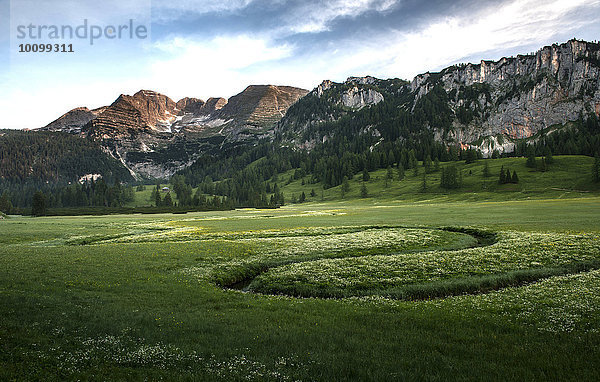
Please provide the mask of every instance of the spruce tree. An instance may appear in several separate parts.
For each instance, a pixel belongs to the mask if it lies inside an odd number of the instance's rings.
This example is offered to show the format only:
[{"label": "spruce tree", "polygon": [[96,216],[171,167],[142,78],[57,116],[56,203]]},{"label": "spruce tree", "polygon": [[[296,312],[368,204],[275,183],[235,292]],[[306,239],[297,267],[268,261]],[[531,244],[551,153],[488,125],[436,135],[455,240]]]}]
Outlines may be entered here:
[{"label": "spruce tree", "polygon": [[8,192],[5,191],[0,198],[0,212],[7,213],[5,214],[10,214],[10,213],[12,209],[13,208],[12,203],[8,195]]},{"label": "spruce tree", "polygon": [[594,182],[600,182],[600,156],[597,154],[594,159],[594,163],[592,169],[592,173]]},{"label": "spruce tree", "polygon": [[342,191],[343,195],[349,191],[350,189],[350,185],[347,177],[344,177],[344,179],[342,183]]},{"label": "spruce tree", "polygon": [[418,163],[414,150],[410,150],[409,152],[408,167],[411,168],[416,168],[418,164]]},{"label": "spruce tree", "polygon": [[440,169],[440,160],[436,157],[434,161],[434,172],[438,172]]},{"label": "spruce tree", "polygon": [[33,196],[32,203],[32,216],[45,216],[46,214],[47,203],[47,199],[46,195],[42,192],[41,191],[37,191]]},{"label": "spruce tree", "polygon": [[368,182],[370,179],[369,171],[368,173],[366,166],[363,170],[362,174],[362,178],[363,182]]},{"label": "spruce tree", "polygon": [[477,158],[477,155],[475,151],[476,150],[470,149],[466,151],[465,156],[465,162],[466,164],[470,164],[475,162]]},{"label": "spruce tree", "polygon": [[169,191],[169,193],[167,193],[164,199],[162,204],[167,207],[173,207],[173,201],[171,196]]},{"label": "spruce tree", "polygon": [[490,177],[489,162],[486,160],[484,164],[483,172],[483,176],[486,178]]},{"label": "spruce tree", "polygon": [[397,170],[398,176],[398,180],[403,180],[405,176],[405,171],[403,166],[401,165],[399,165]]},{"label": "spruce tree", "polygon": [[501,169],[499,176],[499,184],[505,184],[506,182],[506,173],[504,169],[504,166],[502,166]]},{"label": "spruce tree", "polygon": [[[155,202],[155,206],[158,207],[162,206],[163,204],[160,193],[160,191],[155,191],[155,196],[154,200]],[[158,186],[157,187],[158,189]]]},{"label": "spruce tree", "polygon": [[545,160],[546,158],[546,164],[549,165],[553,164],[554,163],[554,159],[553,156],[552,151],[549,147],[546,151]]},{"label": "spruce tree", "polygon": [[363,181],[361,188],[361,197],[365,198],[368,197],[368,192],[365,181],[364,183]]},{"label": "spruce tree", "polygon": [[442,167],[441,171],[440,186],[445,189],[455,189],[459,188],[460,183],[459,181],[457,167],[453,166]]},{"label": "spruce tree", "polygon": [[546,172],[547,170],[547,162],[545,157],[542,157],[539,166],[539,170],[542,172]]},{"label": "spruce tree", "polygon": [[515,170],[512,175],[511,182],[512,183],[516,184],[519,183],[519,178],[518,178],[516,170]]},{"label": "spruce tree", "polygon": [[530,168],[534,168],[535,169],[537,165],[535,154],[535,149],[531,148],[530,148],[526,163],[526,166]]},{"label": "spruce tree", "polygon": [[424,172],[421,185],[421,192],[425,193],[428,189],[426,175]]},{"label": "spruce tree", "polygon": [[430,155],[427,155],[424,161],[423,160],[423,164],[425,171],[425,173],[430,173],[432,170],[433,163]]}]

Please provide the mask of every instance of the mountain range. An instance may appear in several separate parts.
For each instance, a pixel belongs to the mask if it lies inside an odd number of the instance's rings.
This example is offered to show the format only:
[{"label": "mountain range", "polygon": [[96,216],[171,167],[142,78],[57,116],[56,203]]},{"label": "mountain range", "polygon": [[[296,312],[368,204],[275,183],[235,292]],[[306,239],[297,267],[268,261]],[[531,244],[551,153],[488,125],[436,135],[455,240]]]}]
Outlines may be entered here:
[{"label": "mountain range", "polygon": [[92,110],[82,107],[71,110],[41,129],[48,131],[61,131],[88,137],[100,143],[105,152],[119,160],[137,177],[166,177],[189,165],[203,152],[209,152],[224,144],[241,144],[251,142],[271,132],[272,126],[280,120],[290,106],[309,91],[285,86],[253,85],[228,100],[221,98],[210,98],[206,101],[186,97],[176,102],[164,95],[150,90],[141,90],[132,96],[121,94],[111,105]]},{"label": "mountain range", "polygon": [[142,90],[132,96],[120,95],[111,105],[91,110],[83,106],[72,110],[39,130],[72,134],[96,142],[103,152],[120,162],[134,178],[166,178],[190,166],[203,156],[215,155],[225,149],[235,153],[236,148],[252,147],[266,140],[276,146],[311,151],[332,142],[350,146],[359,141],[369,142],[371,152],[377,145],[405,145],[479,150],[484,157],[515,151],[519,142],[533,142],[569,127],[569,123],[600,114],[600,43],[572,40],[565,43],[547,46],[532,54],[451,66],[439,72],[420,74],[410,81],[370,77],[351,77],[340,83],[326,80],[311,91],[287,86],[253,85],[229,99],[211,98],[205,101],[195,98],[186,98],[176,101],[154,91]]}]

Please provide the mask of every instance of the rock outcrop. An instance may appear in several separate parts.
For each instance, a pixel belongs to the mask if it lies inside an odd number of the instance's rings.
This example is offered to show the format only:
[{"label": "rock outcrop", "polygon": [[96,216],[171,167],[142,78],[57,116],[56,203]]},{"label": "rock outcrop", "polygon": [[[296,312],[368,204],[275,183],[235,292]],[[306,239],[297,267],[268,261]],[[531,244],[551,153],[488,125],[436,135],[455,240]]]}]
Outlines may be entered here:
[{"label": "rock outcrop", "polygon": [[[464,148],[470,147],[478,149],[487,157],[495,151],[509,152],[514,150],[518,139],[534,139],[540,131],[552,131],[591,113],[600,114],[600,43],[572,40],[563,44],[544,47],[535,54],[504,58],[497,61],[482,61],[477,64],[465,64],[449,67],[438,73],[426,73],[416,76],[409,84],[396,79],[383,80],[372,77],[351,77],[341,84],[325,80],[318,86],[282,119],[278,126],[279,133],[291,143],[307,149],[328,138],[329,133],[316,127],[320,123],[337,121],[344,116],[351,116],[365,108],[384,103],[388,110],[405,110],[420,120],[427,118],[424,128],[439,142]],[[361,118],[365,124],[363,131],[375,134],[377,121],[371,121],[362,113]],[[299,137],[310,137],[311,141],[299,141]]]},{"label": "rock outcrop", "polygon": [[82,129],[80,128],[102,113],[106,108],[104,107],[92,110],[90,110],[86,107],[78,107],[66,113],[54,121],[45,126],[40,130],[53,131],[60,131],[74,133],[79,133]]},{"label": "rock outcrop", "polygon": [[372,89],[359,89],[357,85],[346,91],[341,95],[341,103],[345,106],[354,109],[361,109],[364,107],[374,105],[384,100],[384,98],[382,94]]},{"label": "rock outcrop", "polygon": [[[461,108],[473,112],[472,121],[455,121],[450,137],[458,144],[469,144],[480,149],[486,154],[495,148],[500,151],[511,151],[515,144],[491,145],[472,144],[476,141],[493,142],[492,137],[501,136],[511,139],[530,138],[542,130],[578,119],[580,115],[600,111],[600,44],[572,40],[563,44],[544,47],[535,54],[504,58],[496,62],[488,61],[451,67],[436,74],[427,73],[414,78],[411,84],[411,90],[416,95],[413,106],[436,86],[442,86],[449,96],[449,106],[456,113]],[[442,136],[438,126],[431,126]]]},{"label": "rock outcrop", "polygon": [[101,142],[103,149],[126,166],[136,176],[164,178],[191,164],[201,153],[220,147],[225,141],[236,144],[252,141],[258,136],[268,135],[273,126],[278,122],[292,104],[306,94],[306,90],[285,86],[255,85],[248,87],[241,93],[227,100],[223,98],[210,98],[205,102],[199,99],[186,97],[176,102],[164,95],[150,90],[142,90],[131,96],[122,94],[109,106],[90,111],[86,108],[74,109],[42,129],[54,131],[66,131],[86,136]]}]

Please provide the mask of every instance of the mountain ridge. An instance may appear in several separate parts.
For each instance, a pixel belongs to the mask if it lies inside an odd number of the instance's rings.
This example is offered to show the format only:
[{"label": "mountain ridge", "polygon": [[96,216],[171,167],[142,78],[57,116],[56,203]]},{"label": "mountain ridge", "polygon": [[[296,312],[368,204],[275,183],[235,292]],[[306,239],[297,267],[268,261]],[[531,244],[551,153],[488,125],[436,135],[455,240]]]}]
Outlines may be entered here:
[{"label": "mountain ridge", "polygon": [[[254,137],[268,135],[270,129],[281,117],[290,105],[309,91],[303,89],[286,86],[264,85],[250,85],[243,91],[227,100],[223,98],[209,98],[206,102],[196,98],[184,97],[176,102],[167,96],[151,90],[141,90],[132,95],[121,94],[112,104],[92,111],[84,107],[73,109],[39,130],[69,132],[99,141],[105,152],[122,162],[135,177],[165,177],[190,164],[200,153],[210,151],[216,138],[220,146],[226,141],[231,144],[242,144],[253,141]],[[177,151],[177,158],[170,157],[168,151]],[[147,153],[156,153],[145,158]]]},{"label": "mountain ridge", "polygon": [[[599,43],[574,40],[544,47],[534,54],[502,58],[497,61],[483,60],[479,63],[454,65],[435,73],[429,72],[418,75],[409,82],[397,79],[384,80],[369,76],[361,77],[349,77],[343,84],[325,80],[291,109],[278,125],[277,130],[291,143],[307,149],[331,136],[328,132],[317,132],[319,124],[335,122],[344,116],[359,115],[363,108],[385,103],[392,107],[406,109],[413,118],[425,113],[422,128],[434,135],[434,140],[448,146],[456,146],[462,149],[472,148],[481,151],[484,156],[491,156],[495,149],[500,153],[514,151],[517,139],[530,139],[545,130],[574,121],[590,113],[600,114],[600,47]],[[377,135],[377,127],[365,120],[365,129],[370,129]],[[304,104],[309,113],[296,113]],[[303,141],[299,141],[297,136],[309,136]]]},{"label": "mountain ridge", "polygon": [[41,129],[53,131],[66,131],[99,141],[104,151],[121,162],[135,177],[162,178],[167,177],[191,165],[201,156],[214,154],[227,147],[253,146],[263,138],[275,145],[310,151],[324,144],[369,144],[370,150],[382,145],[392,148],[398,145],[414,148],[419,158],[431,147],[436,147],[435,155],[441,158],[446,155],[442,151],[473,149],[480,151],[484,157],[514,152],[520,141],[534,142],[544,135],[591,114],[600,115],[600,44],[572,39],[565,43],[547,46],[531,54],[450,66],[438,72],[429,72],[417,75],[410,81],[398,79],[379,79],[371,76],[351,77],[340,83],[325,80],[311,91],[285,86],[251,85],[230,99],[210,98],[206,101],[185,97],[177,101],[151,90],[140,90],[132,96],[122,94],[111,105],[98,109],[76,108]]}]

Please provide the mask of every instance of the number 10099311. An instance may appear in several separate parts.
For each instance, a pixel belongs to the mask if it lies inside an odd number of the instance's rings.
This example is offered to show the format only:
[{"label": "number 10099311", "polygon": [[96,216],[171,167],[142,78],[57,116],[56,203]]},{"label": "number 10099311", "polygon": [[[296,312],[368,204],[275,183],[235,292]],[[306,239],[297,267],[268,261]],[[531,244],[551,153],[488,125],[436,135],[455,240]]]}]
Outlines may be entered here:
[{"label": "number 10099311", "polygon": [[18,52],[21,53],[74,53],[73,44],[19,44],[18,48]]}]

